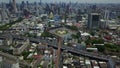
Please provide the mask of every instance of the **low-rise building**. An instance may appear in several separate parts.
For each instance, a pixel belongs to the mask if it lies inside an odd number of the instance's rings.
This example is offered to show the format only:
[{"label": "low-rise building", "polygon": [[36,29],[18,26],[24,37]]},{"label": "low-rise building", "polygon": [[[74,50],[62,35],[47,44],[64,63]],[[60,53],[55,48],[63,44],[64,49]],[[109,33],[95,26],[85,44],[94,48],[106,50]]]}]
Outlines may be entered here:
[{"label": "low-rise building", "polygon": [[16,44],[16,45],[13,51],[13,54],[20,54],[28,47],[29,43],[29,39],[27,39],[27,40],[21,43]]},{"label": "low-rise building", "polygon": [[14,56],[6,53],[0,52],[0,68],[21,68],[19,66],[19,62],[17,58]]},{"label": "low-rise building", "polygon": [[1,36],[0,39],[0,45],[4,45],[8,46],[12,44],[12,37],[10,36],[5,36],[7,37]]}]

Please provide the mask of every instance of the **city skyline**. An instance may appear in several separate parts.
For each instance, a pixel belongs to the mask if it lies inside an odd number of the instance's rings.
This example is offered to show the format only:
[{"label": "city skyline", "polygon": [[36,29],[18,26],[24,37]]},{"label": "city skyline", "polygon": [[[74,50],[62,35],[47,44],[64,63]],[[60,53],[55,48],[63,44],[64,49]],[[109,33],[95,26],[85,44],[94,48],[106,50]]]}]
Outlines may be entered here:
[{"label": "city skyline", "polygon": [[[56,0],[42,0],[42,2],[68,2],[66,3],[71,2],[86,3],[120,3],[120,0],[73,0],[75,1],[71,0],[58,0],[60,1]],[[34,2],[40,2],[40,0],[16,0],[17,3],[21,3],[21,1],[25,1]],[[0,0],[0,2],[4,2],[8,3],[10,1],[8,0]]]},{"label": "city skyline", "polygon": [[120,66],[120,6],[120,1],[118,0],[114,0],[114,2],[111,0],[0,0],[0,68],[119,68]]}]

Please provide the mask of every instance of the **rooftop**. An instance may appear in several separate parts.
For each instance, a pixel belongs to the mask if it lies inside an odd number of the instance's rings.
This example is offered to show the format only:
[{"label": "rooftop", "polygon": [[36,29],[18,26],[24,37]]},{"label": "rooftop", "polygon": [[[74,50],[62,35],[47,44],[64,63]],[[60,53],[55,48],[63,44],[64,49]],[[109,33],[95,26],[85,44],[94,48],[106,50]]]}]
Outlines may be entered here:
[{"label": "rooftop", "polygon": [[19,45],[15,46],[15,48],[19,48],[24,44],[17,44]]}]

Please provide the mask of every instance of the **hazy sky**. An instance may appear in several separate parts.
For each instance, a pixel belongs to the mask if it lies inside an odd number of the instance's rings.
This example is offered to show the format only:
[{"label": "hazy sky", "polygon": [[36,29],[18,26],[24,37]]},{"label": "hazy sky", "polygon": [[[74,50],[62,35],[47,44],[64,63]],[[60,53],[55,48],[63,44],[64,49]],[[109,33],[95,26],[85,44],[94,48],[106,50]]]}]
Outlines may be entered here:
[{"label": "hazy sky", "polygon": [[[65,2],[69,2],[69,1],[73,2],[86,3],[120,3],[120,0],[42,0],[42,2],[59,2],[60,1]],[[38,2],[41,0],[16,0],[16,2],[27,1],[32,2],[36,2],[34,1]],[[9,2],[9,0],[0,0],[0,2]]]}]

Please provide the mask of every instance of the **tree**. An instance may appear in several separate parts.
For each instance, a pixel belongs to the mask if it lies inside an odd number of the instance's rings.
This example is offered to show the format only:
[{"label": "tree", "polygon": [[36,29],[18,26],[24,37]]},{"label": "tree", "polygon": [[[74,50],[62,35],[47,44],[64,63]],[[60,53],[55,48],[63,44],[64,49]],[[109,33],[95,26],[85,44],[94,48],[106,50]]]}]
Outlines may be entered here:
[{"label": "tree", "polygon": [[73,34],[72,35],[71,34],[72,38],[77,39],[77,35]]},{"label": "tree", "polygon": [[77,30],[79,29],[75,26],[71,26],[65,25],[66,28],[73,30]]},{"label": "tree", "polygon": [[120,16],[118,16],[119,21],[120,20]]},{"label": "tree", "polygon": [[105,51],[105,46],[101,46],[100,45],[96,46],[98,49],[98,51],[103,52]]},{"label": "tree", "polygon": [[5,30],[9,29],[12,25],[23,20],[23,18],[21,17],[19,18],[18,19],[18,20],[8,23],[4,25],[0,26],[0,30]]},{"label": "tree", "polygon": [[105,44],[105,47],[107,51],[114,52],[120,52],[120,47],[117,45],[111,44],[107,43],[109,44]]},{"label": "tree", "polygon": [[81,38],[81,33],[79,32],[77,32],[76,36],[79,38]]},{"label": "tree", "polygon": [[91,31],[90,33],[93,37],[95,34],[95,32]]},{"label": "tree", "polygon": [[85,41],[86,45],[89,45],[91,42],[90,38],[89,38]]},{"label": "tree", "polygon": [[53,35],[48,32],[47,33],[46,31],[42,33],[41,36],[44,37],[53,37]]},{"label": "tree", "polygon": [[104,42],[104,40],[102,39],[95,39],[91,40],[91,43],[94,44],[103,44]]}]

